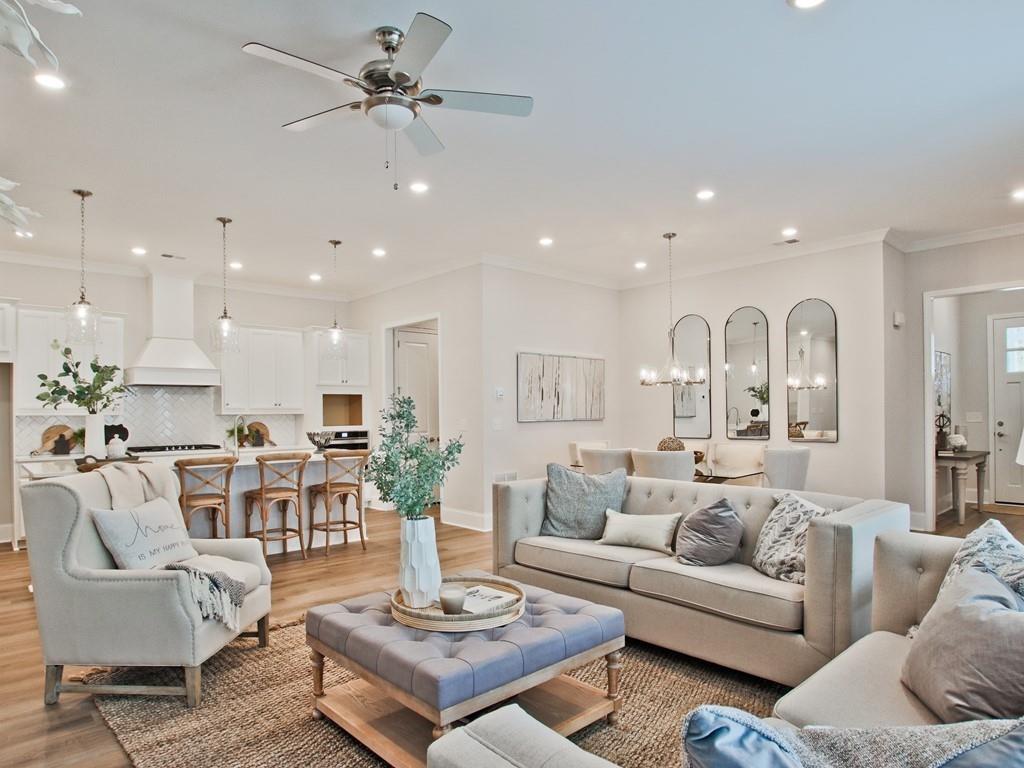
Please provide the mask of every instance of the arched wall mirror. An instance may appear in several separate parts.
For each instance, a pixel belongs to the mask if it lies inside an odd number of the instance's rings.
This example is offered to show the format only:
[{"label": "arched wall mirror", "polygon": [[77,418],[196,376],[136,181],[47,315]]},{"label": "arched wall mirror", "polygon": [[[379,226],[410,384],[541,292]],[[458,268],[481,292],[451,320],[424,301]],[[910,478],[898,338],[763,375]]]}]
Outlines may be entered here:
[{"label": "arched wall mirror", "polygon": [[673,432],[676,437],[707,439],[711,437],[710,352],[710,326],[701,315],[689,314],[679,319],[673,329],[673,345],[674,357],[681,364],[683,384],[673,385]]},{"label": "arched wall mirror", "polygon": [[766,440],[770,438],[769,421],[769,406],[770,398],[769,375],[768,326],[767,318],[761,310],[749,306],[738,309],[731,314],[725,326],[726,417],[727,437],[733,439]]},{"label": "arched wall mirror", "polygon": [[837,337],[836,315],[831,305],[820,299],[810,298],[799,303],[791,310],[787,319],[787,373],[788,437],[793,442],[838,442]]}]

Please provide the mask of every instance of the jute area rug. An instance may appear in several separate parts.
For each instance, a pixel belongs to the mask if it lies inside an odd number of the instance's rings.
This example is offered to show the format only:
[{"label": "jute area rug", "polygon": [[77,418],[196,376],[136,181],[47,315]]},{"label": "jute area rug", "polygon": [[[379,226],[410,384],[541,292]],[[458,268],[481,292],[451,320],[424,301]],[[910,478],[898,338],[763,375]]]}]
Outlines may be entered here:
[{"label": "jute area rug", "polygon": [[[179,697],[96,696],[96,705],[137,768],[166,768],[188,766],[256,768],[321,767],[380,768],[384,763],[328,720],[313,720],[311,674],[303,624],[274,629],[269,648],[258,648],[254,640],[237,640],[203,666],[203,706],[189,711]],[[657,768],[679,766],[679,727],[684,714],[700,704],[711,703],[741,708],[760,716],[768,716],[776,700],[786,691],[784,687],[649,645],[630,641],[624,652],[621,689],[624,697],[622,716],[616,727],[600,721],[571,737],[581,747],[628,768]],[[131,670],[122,669],[90,673],[89,682],[182,684],[180,669]],[[606,681],[604,662],[596,662],[573,673],[576,678],[603,688]],[[325,663],[325,686],[335,685],[352,678],[327,659]]]}]

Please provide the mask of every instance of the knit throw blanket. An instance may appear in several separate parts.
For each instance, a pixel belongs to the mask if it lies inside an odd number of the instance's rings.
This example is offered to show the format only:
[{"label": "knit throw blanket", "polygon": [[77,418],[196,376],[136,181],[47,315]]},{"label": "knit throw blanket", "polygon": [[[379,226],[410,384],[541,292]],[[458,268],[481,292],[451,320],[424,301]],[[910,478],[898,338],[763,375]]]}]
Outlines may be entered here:
[{"label": "knit throw blanket", "polygon": [[203,619],[212,618],[219,621],[233,631],[238,631],[240,627],[239,610],[245,596],[245,587],[244,583],[230,577],[222,571],[207,571],[184,562],[166,564],[165,569],[185,572],[188,576],[192,598],[199,608]]}]

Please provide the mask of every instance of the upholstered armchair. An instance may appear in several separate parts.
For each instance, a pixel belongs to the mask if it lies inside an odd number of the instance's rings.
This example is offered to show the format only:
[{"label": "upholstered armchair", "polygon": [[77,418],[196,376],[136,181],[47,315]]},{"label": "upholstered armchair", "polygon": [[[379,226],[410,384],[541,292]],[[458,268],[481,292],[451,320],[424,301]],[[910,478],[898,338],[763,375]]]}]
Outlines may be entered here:
[{"label": "upholstered armchair", "polygon": [[[34,597],[45,666],[45,703],[54,705],[63,691],[117,694],[184,695],[190,708],[201,701],[201,665],[237,636],[257,637],[261,646],[268,645],[271,576],[256,539],[191,540],[199,555],[222,556],[225,573],[245,583],[246,593],[240,612],[240,627],[258,626],[255,632],[233,631],[217,620],[203,618],[191,595],[187,572],[167,570],[118,570],[96,531],[91,509],[111,509],[111,497],[103,477],[97,471],[23,486],[22,496]],[[185,686],[143,686],[97,685],[61,682],[64,665],[151,667],[181,666],[184,670]]]}]

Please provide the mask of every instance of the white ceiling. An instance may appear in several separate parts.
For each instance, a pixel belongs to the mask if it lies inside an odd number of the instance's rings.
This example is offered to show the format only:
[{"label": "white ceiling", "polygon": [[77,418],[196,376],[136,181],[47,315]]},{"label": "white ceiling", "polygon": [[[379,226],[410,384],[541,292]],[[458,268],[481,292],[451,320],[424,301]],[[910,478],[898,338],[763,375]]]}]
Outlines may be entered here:
[{"label": "white ceiling", "polygon": [[[89,238],[94,259],[139,264],[165,252],[186,256],[197,271],[213,278],[220,263],[218,214],[232,216],[232,255],[246,264],[238,279],[305,288],[312,270],[328,273],[330,237],[344,239],[342,293],[353,296],[457,264],[493,259],[620,286],[661,274],[664,230],[676,229],[678,252],[689,265],[722,269],[772,249],[782,227],[792,225],[811,244],[891,226],[912,240],[1024,221],[1024,205],[1010,203],[1009,190],[1024,185],[1024,76],[1019,55],[1024,6],[1019,0],[831,0],[813,12],[796,12],[782,0],[733,0],[438,2],[207,0],[77,0],[84,17],[60,16],[29,6],[36,25],[61,58],[69,89],[55,94],[36,87],[28,64],[0,50],[0,175],[22,182],[16,199],[44,213],[31,243],[0,231],[0,248],[73,258],[77,252],[75,185],[91,187]],[[524,119],[431,109],[427,117],[448,151],[421,159],[403,139],[399,155],[402,183],[421,178],[433,187],[425,197],[393,191],[384,162],[384,134],[355,112],[303,135],[282,131],[279,124],[354,99],[358,92],[245,55],[239,47],[254,39],[351,72],[378,53],[371,35],[378,24],[407,26],[418,9],[447,20],[455,30],[424,76],[426,86],[519,93],[535,96],[534,114]],[[702,186],[719,193],[709,204],[693,198]],[[652,264],[642,277],[631,266],[639,258]],[[128,253],[138,243],[151,251],[143,260]],[[556,239],[550,250],[536,245],[542,234]],[[372,259],[375,245],[389,250],[386,259]]]}]

